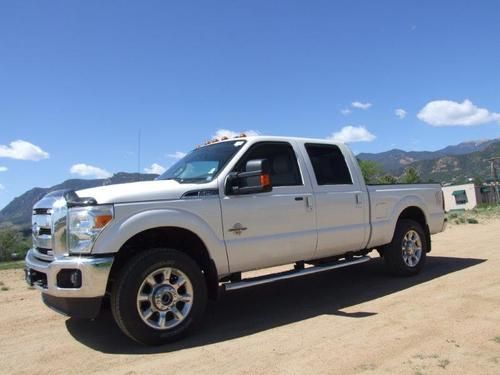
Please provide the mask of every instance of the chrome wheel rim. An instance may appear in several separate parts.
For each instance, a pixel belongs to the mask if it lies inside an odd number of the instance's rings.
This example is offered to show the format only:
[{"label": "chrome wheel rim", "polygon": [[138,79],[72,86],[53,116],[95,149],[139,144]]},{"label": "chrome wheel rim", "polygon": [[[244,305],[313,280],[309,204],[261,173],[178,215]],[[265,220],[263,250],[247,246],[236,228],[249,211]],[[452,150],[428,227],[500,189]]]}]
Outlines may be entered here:
[{"label": "chrome wheel rim", "polygon": [[402,253],[403,259],[406,265],[410,267],[415,267],[419,262],[421,258],[422,254],[422,242],[420,237],[418,233],[414,230],[409,230],[405,235],[402,242]]},{"label": "chrome wheel rim", "polygon": [[151,273],[145,278],[140,287],[137,294],[137,309],[142,320],[149,326],[155,329],[164,330],[173,328],[183,322],[191,310],[193,303],[193,287],[191,282],[185,273],[175,268],[169,267],[165,267],[156,270]]}]

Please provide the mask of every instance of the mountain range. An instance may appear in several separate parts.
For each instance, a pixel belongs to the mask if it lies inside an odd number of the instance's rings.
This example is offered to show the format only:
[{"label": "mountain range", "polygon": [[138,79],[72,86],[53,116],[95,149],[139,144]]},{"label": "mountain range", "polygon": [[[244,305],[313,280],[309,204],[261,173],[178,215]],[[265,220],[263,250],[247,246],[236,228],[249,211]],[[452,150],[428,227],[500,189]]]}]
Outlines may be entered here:
[{"label": "mountain range", "polygon": [[[357,155],[357,159],[374,161],[380,164],[387,173],[394,175],[399,175],[403,173],[404,169],[414,163],[426,160],[438,160],[445,157],[450,157],[464,155],[483,151],[493,144],[500,142],[500,138],[494,139],[462,142],[456,145],[452,145],[436,151],[405,151],[398,149],[394,149],[379,153],[361,153]],[[414,166],[422,166],[422,164],[417,164]],[[426,175],[429,173],[423,173]]]},{"label": "mountain range", "polygon": [[[457,145],[449,146],[437,151],[405,151],[397,149],[379,153],[362,153],[357,155],[358,159],[369,160],[379,163],[386,173],[397,177],[402,174],[407,167],[415,167],[424,182],[429,181],[444,183],[460,183],[465,182],[472,178],[488,179],[490,175],[490,167],[488,159],[495,156],[500,156],[500,137],[496,139],[464,142]],[[46,194],[54,190],[65,189],[78,190],[92,187],[137,181],[153,180],[158,175],[150,174],[126,173],[122,172],[114,175],[108,179],[95,179],[91,180],[79,179],[71,179],[49,188],[41,188],[35,187],[16,198],[0,211],[0,225],[13,224],[28,232],[31,222],[32,206]]]},{"label": "mountain range", "polygon": [[12,201],[0,211],[0,225],[12,224],[20,227],[24,229],[31,227],[31,218],[33,205],[49,192],[63,189],[78,190],[100,186],[123,183],[141,181],[146,181],[155,179],[158,175],[154,174],[145,174],[120,172],[107,179],[73,179],[67,180],[61,183],[48,188],[42,188],[36,187],[26,192]]},{"label": "mountain range", "polygon": [[483,150],[464,154],[451,154],[433,159],[426,159],[414,162],[410,166],[414,167],[419,173],[423,181],[430,181],[439,182],[445,184],[453,184],[464,183],[472,179],[476,180],[489,181],[491,178],[491,168],[488,159],[500,156],[500,140],[487,145]]}]

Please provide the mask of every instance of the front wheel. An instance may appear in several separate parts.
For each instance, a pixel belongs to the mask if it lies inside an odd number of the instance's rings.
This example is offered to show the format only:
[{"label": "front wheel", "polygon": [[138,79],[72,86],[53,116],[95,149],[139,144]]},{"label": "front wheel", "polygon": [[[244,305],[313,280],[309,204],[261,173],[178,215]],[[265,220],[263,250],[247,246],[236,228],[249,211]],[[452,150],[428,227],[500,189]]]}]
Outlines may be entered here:
[{"label": "front wheel", "polygon": [[392,242],[386,246],[383,252],[385,263],[390,273],[402,276],[410,276],[419,273],[425,264],[428,247],[424,230],[420,224],[412,220],[403,219],[398,221],[393,238]]},{"label": "front wheel", "polygon": [[179,251],[171,249],[152,249],[140,254],[131,259],[121,271],[113,287],[111,295],[111,307],[114,318],[123,332],[133,339],[143,344],[156,345],[178,340],[198,325],[202,318],[207,302],[207,289],[203,275],[199,267],[190,257]]}]

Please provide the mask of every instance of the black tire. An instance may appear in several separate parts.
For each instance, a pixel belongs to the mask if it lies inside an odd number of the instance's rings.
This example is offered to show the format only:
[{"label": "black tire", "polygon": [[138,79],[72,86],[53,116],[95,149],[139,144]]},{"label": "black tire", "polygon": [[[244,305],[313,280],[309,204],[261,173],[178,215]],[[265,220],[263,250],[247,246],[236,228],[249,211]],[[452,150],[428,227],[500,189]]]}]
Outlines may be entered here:
[{"label": "black tire", "polygon": [[[425,265],[426,257],[428,250],[428,245],[425,233],[421,225],[415,221],[407,219],[401,219],[397,223],[392,241],[383,250],[385,264],[389,272],[394,275],[401,276],[410,276],[418,274]],[[412,231],[416,232],[418,235],[421,247],[420,255],[416,264],[408,264],[404,257],[403,244],[406,235]],[[416,257],[408,261],[411,263],[415,262]]]},{"label": "black tire", "polygon": [[[134,257],[121,269],[111,291],[111,308],[114,319],[122,331],[128,336],[139,343],[147,345],[159,345],[178,340],[192,331],[201,323],[207,303],[207,288],[204,277],[198,265],[187,255],[177,250],[171,249],[151,249],[139,254]],[[151,273],[166,267],[181,271],[190,281],[192,288],[192,304],[189,311],[178,325],[170,328],[153,328],[144,321],[139,312],[137,299],[140,288]]]}]

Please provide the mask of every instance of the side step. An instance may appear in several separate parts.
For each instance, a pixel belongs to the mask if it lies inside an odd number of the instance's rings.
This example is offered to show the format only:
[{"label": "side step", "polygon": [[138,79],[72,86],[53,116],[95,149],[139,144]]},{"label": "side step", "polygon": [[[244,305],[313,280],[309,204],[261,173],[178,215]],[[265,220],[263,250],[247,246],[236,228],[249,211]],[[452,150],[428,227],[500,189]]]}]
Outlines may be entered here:
[{"label": "side step", "polygon": [[362,256],[358,257],[355,257],[351,260],[339,261],[332,263],[296,270],[292,270],[279,273],[246,279],[236,282],[230,282],[222,284],[226,291],[236,290],[249,287],[270,283],[281,280],[289,279],[293,278],[326,271],[358,264],[366,262],[372,259],[368,256]]}]

